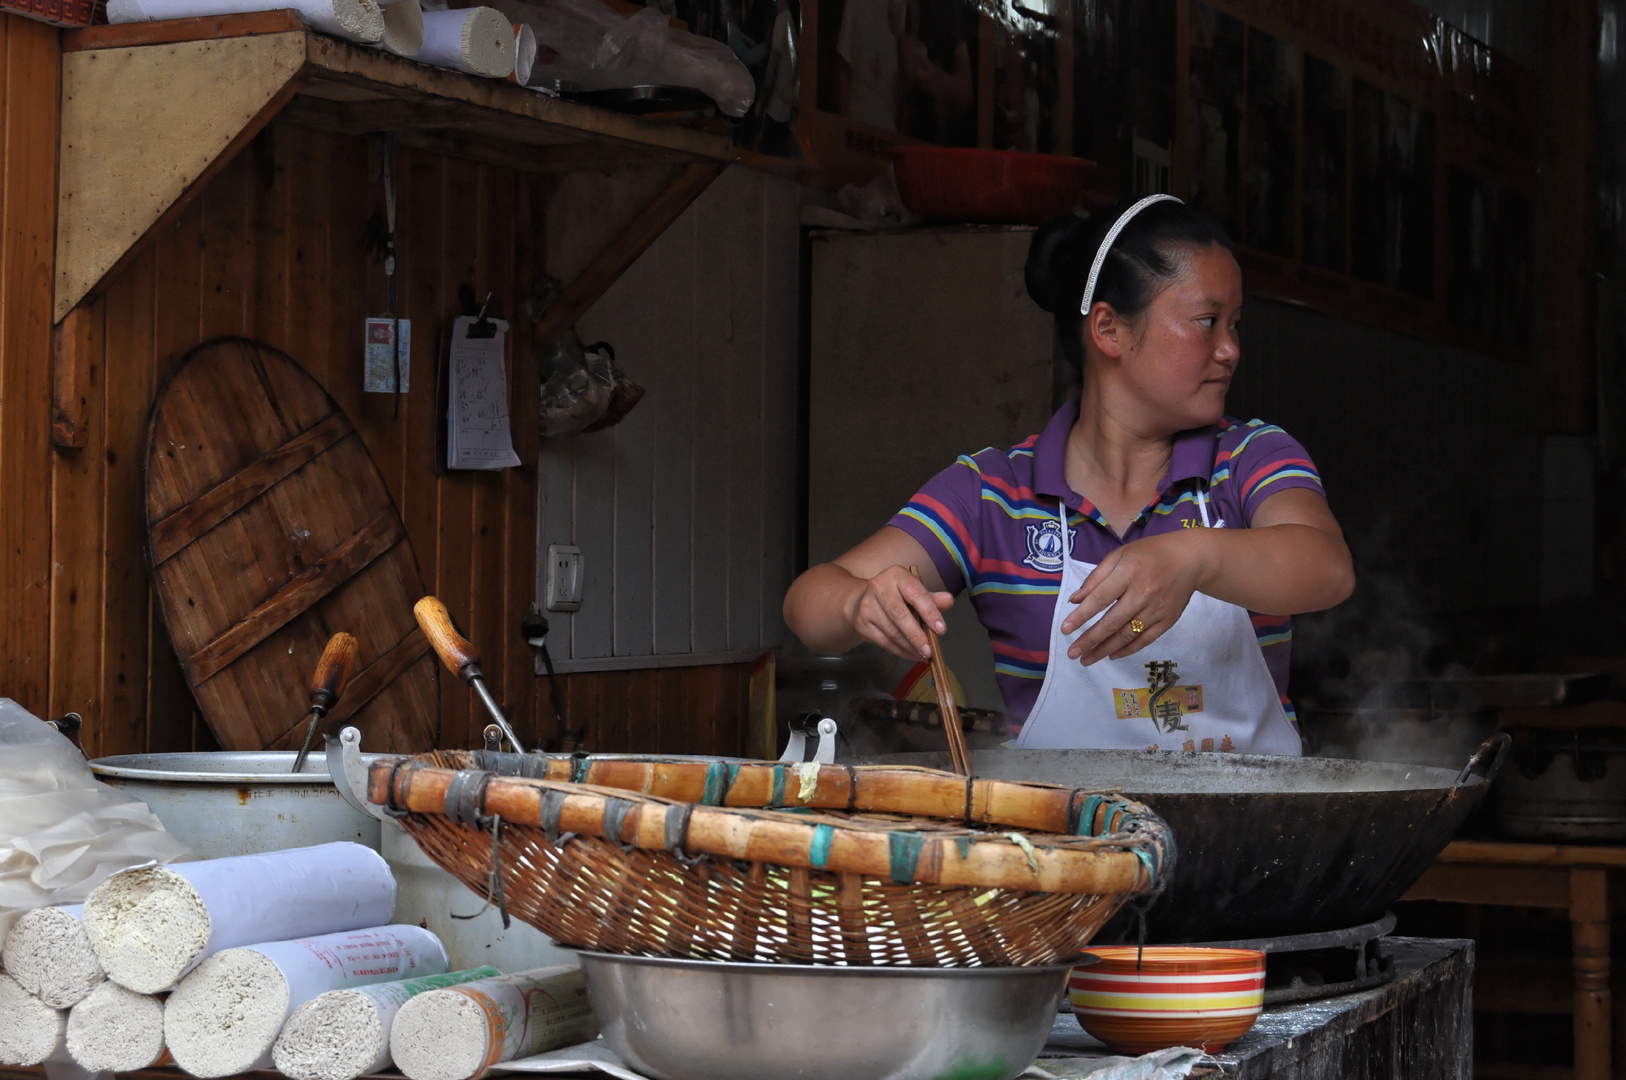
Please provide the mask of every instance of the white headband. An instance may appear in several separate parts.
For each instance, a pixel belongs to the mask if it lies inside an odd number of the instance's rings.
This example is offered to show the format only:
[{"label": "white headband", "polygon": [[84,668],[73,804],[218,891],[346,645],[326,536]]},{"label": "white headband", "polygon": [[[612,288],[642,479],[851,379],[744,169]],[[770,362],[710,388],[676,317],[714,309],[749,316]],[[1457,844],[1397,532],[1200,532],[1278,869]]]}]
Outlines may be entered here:
[{"label": "white headband", "polygon": [[1081,303],[1080,313],[1086,317],[1091,309],[1098,278],[1109,250],[1123,229],[1139,212],[1156,203],[1163,201],[1182,202],[1177,197],[1167,194],[1154,194],[1141,199],[1124,212],[1111,227],[1104,238],[1093,261]]}]

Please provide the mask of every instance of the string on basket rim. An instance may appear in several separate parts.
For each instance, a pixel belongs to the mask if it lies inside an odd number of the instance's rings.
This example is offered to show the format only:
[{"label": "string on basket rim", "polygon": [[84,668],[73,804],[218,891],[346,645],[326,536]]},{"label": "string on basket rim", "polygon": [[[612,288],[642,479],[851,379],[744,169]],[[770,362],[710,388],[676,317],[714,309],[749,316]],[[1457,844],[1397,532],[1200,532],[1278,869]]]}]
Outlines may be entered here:
[{"label": "string on basket rim", "polygon": [[397,778],[400,771],[403,767],[407,767],[409,772],[417,770],[420,764],[409,759],[395,761],[391,767],[385,802],[380,807],[383,813],[394,820],[400,820],[410,816],[411,810],[396,805]]},{"label": "string on basket rim", "polygon": [[693,866],[710,859],[710,854],[703,852],[695,856],[688,856],[683,849],[686,844],[689,825],[696,808],[694,804],[668,805],[664,820],[664,839],[667,852],[685,866]]},{"label": "string on basket rim", "polygon": [[605,840],[618,846],[625,854],[635,849],[636,844],[623,842],[622,837],[626,818],[638,804],[630,800],[606,796],[602,813],[602,826]]},{"label": "string on basket rim", "polygon": [[499,912],[504,930],[508,930],[512,926],[502,882],[500,837],[502,822],[500,815],[492,815],[479,821],[482,828],[489,824],[492,834],[491,870],[488,877],[486,903],[477,911],[468,915],[460,915],[454,912],[448,912],[454,920],[472,920],[482,915],[495,904]]},{"label": "string on basket rim", "polygon": [[539,822],[550,845],[561,850],[577,833],[560,833],[560,819],[563,805],[566,795],[564,791],[552,787],[542,790],[539,800]]}]

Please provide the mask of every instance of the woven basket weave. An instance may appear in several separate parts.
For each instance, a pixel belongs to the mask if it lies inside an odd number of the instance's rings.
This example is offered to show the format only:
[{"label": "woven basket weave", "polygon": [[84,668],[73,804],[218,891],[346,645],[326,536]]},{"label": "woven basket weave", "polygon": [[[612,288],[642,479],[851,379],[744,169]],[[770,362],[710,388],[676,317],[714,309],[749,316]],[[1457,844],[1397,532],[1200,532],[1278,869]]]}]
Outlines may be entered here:
[{"label": "woven basket weave", "polygon": [[566,946],[626,954],[745,961],[948,967],[1048,964],[1073,960],[1127,899],[1159,890],[1173,863],[1173,841],[1165,824],[1145,807],[1112,794],[967,778],[920,769],[440,752],[373,764],[368,796],[394,813],[427,855],[475,891]]}]

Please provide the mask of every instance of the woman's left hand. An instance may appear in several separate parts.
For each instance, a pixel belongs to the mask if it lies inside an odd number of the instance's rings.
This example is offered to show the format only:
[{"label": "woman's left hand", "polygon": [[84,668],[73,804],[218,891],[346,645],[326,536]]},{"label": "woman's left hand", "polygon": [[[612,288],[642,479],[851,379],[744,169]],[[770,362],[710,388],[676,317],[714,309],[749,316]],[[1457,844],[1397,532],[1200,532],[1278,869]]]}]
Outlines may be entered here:
[{"label": "woman's left hand", "polygon": [[[1088,666],[1105,657],[1116,659],[1135,653],[1155,641],[1179,620],[1205,573],[1204,530],[1181,530],[1134,541],[1107,554],[1068,601],[1079,605],[1062,623],[1062,631],[1069,635],[1104,610],[1107,614],[1069,646],[1068,656]],[[1143,627],[1138,633],[1130,629],[1134,619]]]}]

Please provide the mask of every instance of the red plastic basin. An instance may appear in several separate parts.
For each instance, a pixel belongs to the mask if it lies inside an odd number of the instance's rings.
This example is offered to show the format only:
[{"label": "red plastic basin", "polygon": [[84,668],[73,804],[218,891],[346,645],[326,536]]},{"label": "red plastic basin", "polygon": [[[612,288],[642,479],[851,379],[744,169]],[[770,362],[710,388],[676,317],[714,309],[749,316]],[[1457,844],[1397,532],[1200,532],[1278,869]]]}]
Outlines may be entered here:
[{"label": "red plastic basin", "polygon": [[899,193],[905,206],[926,220],[970,223],[1037,224],[1075,209],[1095,163],[1087,159],[1014,151],[920,146],[890,148]]}]

